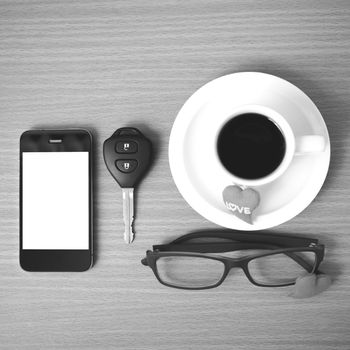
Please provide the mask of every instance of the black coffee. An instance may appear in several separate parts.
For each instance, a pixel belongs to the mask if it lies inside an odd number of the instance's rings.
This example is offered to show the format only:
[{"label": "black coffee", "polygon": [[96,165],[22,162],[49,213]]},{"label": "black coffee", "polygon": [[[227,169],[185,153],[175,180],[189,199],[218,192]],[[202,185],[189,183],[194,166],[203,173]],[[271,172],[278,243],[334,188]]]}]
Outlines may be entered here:
[{"label": "black coffee", "polygon": [[233,118],[225,124],[220,133],[218,139],[217,148],[219,157],[223,165],[229,172],[238,177],[248,179],[258,179],[267,176],[277,168],[284,158],[286,146],[284,136],[274,122],[262,115],[254,113],[246,113]]}]

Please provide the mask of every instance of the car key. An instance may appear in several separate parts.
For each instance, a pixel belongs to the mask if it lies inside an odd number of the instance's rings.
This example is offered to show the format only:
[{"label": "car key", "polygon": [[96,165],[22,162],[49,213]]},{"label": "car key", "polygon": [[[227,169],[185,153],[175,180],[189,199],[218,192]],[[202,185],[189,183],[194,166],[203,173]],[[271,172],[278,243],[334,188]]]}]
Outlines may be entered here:
[{"label": "car key", "polygon": [[133,241],[134,237],[133,227],[134,213],[134,188],[144,175],[148,169],[151,162],[152,144],[138,129],[130,127],[124,127],[115,131],[113,135],[104,142],[103,149],[104,160],[108,170],[123,190],[123,215],[125,227],[124,236],[125,242],[129,244]]}]

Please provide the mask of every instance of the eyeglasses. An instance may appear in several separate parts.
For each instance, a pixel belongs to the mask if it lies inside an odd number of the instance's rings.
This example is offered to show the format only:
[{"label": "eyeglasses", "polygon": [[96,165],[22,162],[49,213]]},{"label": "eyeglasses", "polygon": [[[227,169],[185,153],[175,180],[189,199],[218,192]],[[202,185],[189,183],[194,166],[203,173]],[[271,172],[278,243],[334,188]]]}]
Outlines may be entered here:
[{"label": "eyeglasses", "polygon": [[[314,239],[274,234],[227,231],[202,231],[185,235],[175,240],[169,244],[153,246],[153,251],[148,250],[145,258],[141,261],[143,265],[149,266],[160,283],[170,287],[195,290],[213,288],[218,286],[224,281],[231,269],[236,268],[241,268],[250,282],[257,286],[270,287],[281,287],[295,284],[297,277],[304,273],[320,273],[318,268],[324,256],[324,245],[318,244],[318,240]],[[230,252],[243,253],[243,256],[233,258],[216,254]],[[204,238],[214,240],[210,242],[199,242],[195,243],[192,241]]]}]

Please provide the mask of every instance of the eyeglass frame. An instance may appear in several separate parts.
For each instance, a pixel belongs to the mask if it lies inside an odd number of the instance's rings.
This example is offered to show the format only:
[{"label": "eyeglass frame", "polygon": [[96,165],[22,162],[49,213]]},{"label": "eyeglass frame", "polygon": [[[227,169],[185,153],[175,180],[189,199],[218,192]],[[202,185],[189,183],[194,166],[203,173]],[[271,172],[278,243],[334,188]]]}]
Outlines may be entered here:
[{"label": "eyeglass frame", "polygon": [[[309,273],[322,273],[318,269],[324,257],[325,247],[323,244],[319,244],[317,239],[285,235],[274,234],[227,231],[202,231],[195,232],[182,236],[168,244],[153,246],[153,251],[147,250],[145,259],[140,260],[142,264],[151,268],[158,281],[162,284],[169,287],[188,290],[199,290],[215,288],[222,284],[232,268],[241,268],[250,282],[255,285],[261,287],[282,287],[294,285],[296,281],[287,283],[273,284],[265,284],[257,282],[250,274],[248,266],[249,262],[257,258],[284,253],[311,252],[315,253],[315,264],[311,265],[298,255],[286,254],[302,266]],[[163,281],[159,275],[157,267],[157,260],[162,257],[170,257],[173,256],[179,256],[205,258],[219,261],[224,264],[224,271],[222,277],[214,284],[202,287],[195,287],[177,286]],[[254,254],[238,258],[232,258],[215,254],[218,253],[230,252],[248,249],[269,249],[269,252],[258,254]],[[187,241],[199,238],[221,238],[236,241],[234,242],[187,243]],[[310,272],[307,268],[312,269]]]}]

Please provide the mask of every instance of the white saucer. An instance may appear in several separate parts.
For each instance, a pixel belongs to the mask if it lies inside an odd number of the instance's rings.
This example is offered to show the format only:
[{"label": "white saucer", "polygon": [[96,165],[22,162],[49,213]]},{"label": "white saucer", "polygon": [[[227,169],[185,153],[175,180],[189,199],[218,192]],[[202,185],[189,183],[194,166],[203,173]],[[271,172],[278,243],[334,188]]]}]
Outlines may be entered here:
[{"label": "white saucer", "polygon": [[[171,132],[169,144],[169,159],[171,171],[176,185],[182,195],[192,208],[208,220],[224,227],[240,230],[259,230],[273,227],[292,219],[307,207],[317,195],[323,184],[328,171],[330,159],[330,145],[328,131],[324,121],[318,109],[308,96],[291,83],[272,75],[254,72],[244,72],[223,76],[208,83],[195,92],[186,102],[178,113]],[[222,190],[233,182],[227,173],[216,167],[211,166],[214,162],[212,150],[215,144],[213,139],[214,131],[207,130],[209,118],[217,118],[214,112],[224,104],[226,108],[235,108],[248,104],[264,105],[287,117],[296,135],[309,134],[323,135],[326,140],[326,146],[324,152],[295,156],[288,168],[278,179],[265,185],[254,187],[259,191],[261,198],[260,206],[254,212],[254,224],[250,225],[235,217],[231,212],[226,209],[222,199]]]}]

